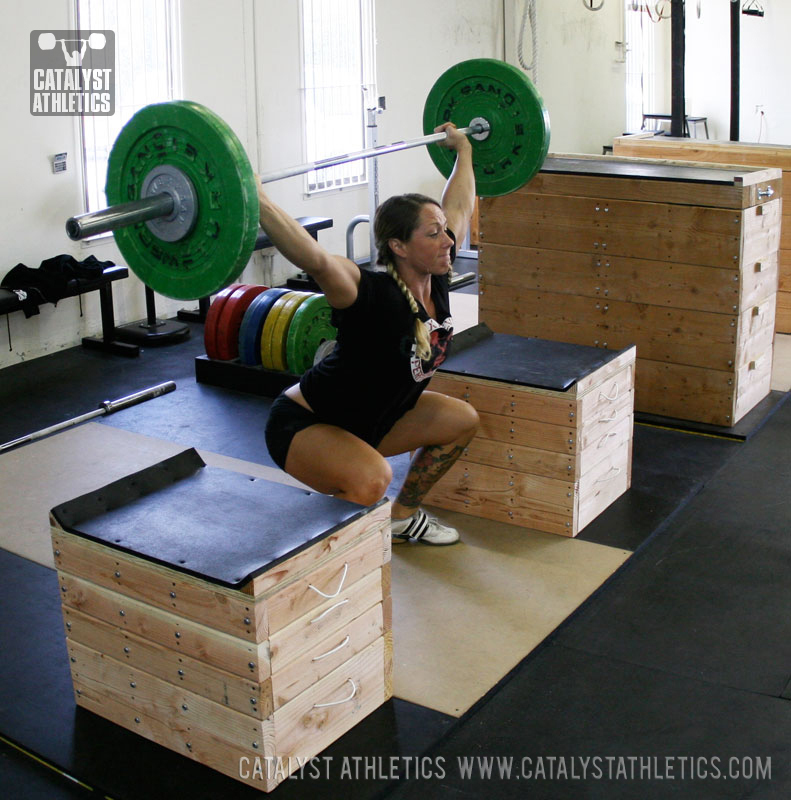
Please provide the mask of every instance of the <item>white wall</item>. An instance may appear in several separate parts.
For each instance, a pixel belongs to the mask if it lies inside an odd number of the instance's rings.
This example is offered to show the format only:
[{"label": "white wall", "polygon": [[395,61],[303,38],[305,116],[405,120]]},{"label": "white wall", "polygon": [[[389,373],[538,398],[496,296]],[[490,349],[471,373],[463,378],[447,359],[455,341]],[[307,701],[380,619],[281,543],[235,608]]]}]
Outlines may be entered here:
[{"label": "white wall", "polygon": [[[471,58],[502,58],[502,14],[500,0],[484,0],[459,2],[415,0],[379,0],[376,5],[377,21],[377,59],[379,94],[387,97],[387,111],[379,117],[379,139],[382,143],[422,136],[422,118],[426,98],[433,85],[443,72],[456,63]],[[379,160],[380,194],[383,199],[396,193],[420,192],[436,198],[441,194],[444,180],[433,164],[425,147],[401,152]]]},{"label": "white wall", "polygon": [[[601,153],[603,145],[610,143],[614,136],[622,134],[625,119],[624,68],[616,42],[622,40],[622,3],[617,0],[606,0],[599,11],[588,11],[580,1],[539,0],[537,7],[538,55],[537,86],[549,112],[551,123],[551,153]],[[507,61],[518,64],[515,40],[519,33],[524,0],[509,0],[511,27],[508,38]],[[532,57],[529,24],[523,45],[525,61],[529,63]]]},{"label": "white wall", "polygon": [[[221,115],[238,134],[257,171],[304,162],[301,138],[298,0],[182,0],[183,73],[184,97],[203,103]],[[0,199],[0,236],[4,245],[0,276],[20,261],[34,268],[45,258],[61,253],[121,261],[111,238],[92,245],[72,243],[62,229],[66,218],[83,210],[81,178],[78,166],[79,137],[76,119],[32,117],[28,109],[29,31],[73,27],[72,0],[39,0],[30,4],[0,0],[7,21],[4,41],[6,57],[2,96],[6,119],[0,131],[0,146],[4,155],[4,191]],[[421,135],[424,98],[439,75],[451,65],[466,58],[497,57],[516,64],[516,43],[524,0],[376,0],[378,89],[387,99],[387,111],[378,117],[380,143]],[[615,43],[621,36],[620,3],[607,0],[600,12],[588,12],[578,0],[538,0],[539,71],[537,84],[550,113],[552,129],[551,151],[598,153],[623,127],[623,69]],[[0,367],[78,344],[82,336],[100,333],[98,296],[83,296],[84,317],[80,317],[78,299],[62,300],[57,307],[42,306],[40,315],[27,320],[20,311],[9,316],[13,351],[0,331]],[[353,216],[368,212],[368,191],[363,187],[304,197],[300,176],[267,186],[271,196],[294,216],[325,216],[334,219],[334,228],[319,233],[321,243],[338,252],[345,252],[345,227]],[[438,196],[444,183],[423,147],[380,158],[380,197],[408,190]],[[119,325],[145,316],[143,287],[133,275],[114,286],[116,319]],[[240,279],[251,282],[278,283],[295,270],[270,251],[256,254]],[[69,152],[69,172],[56,176],[51,173],[50,156],[63,151]],[[157,297],[157,314],[167,317],[188,303]],[[368,226],[360,226],[354,243],[357,256],[367,253]],[[525,44],[525,58],[531,58],[529,30]]]},{"label": "white wall", "polygon": [[[761,119],[755,108],[759,104],[764,112],[763,125],[760,141],[781,144],[791,144],[791,109],[788,102],[788,81],[791,74],[791,50],[788,46],[788,34],[791,29],[791,3],[786,0],[760,0],[765,13],[763,18],[740,14],[741,77],[740,89],[739,140],[758,141]],[[686,89],[688,114],[707,116],[711,139],[729,140],[730,131],[730,0],[702,0],[700,19],[696,14],[694,6],[686,11]]]}]

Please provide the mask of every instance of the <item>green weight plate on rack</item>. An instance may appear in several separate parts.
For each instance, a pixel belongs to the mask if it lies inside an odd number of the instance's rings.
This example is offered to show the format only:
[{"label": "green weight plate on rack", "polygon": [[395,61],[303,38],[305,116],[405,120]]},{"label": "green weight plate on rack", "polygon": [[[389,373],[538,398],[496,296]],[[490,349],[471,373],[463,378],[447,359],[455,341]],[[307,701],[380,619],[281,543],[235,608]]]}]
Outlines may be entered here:
[{"label": "green weight plate on rack", "polygon": [[135,114],[124,127],[113,145],[109,158],[106,188],[107,201],[113,205],[139,199],[145,177],[155,168],[165,165],[177,169],[189,180],[195,195],[195,220],[189,232],[178,241],[163,241],[143,223],[116,229],[114,236],[126,263],[145,284],[160,294],[177,299],[195,299],[211,295],[226,286],[240,274],[252,255],[258,231],[258,204],[256,179],[241,143],[227,124],[207,108],[189,101],[174,101],[146,106]]},{"label": "green weight plate on rack", "polygon": [[[497,196],[516,191],[538,172],[544,162],[549,147],[550,133],[549,115],[537,90],[527,76],[519,69],[496,59],[481,58],[462,62],[450,68],[438,78],[428,95],[424,106],[423,127],[425,133],[430,135],[439,124],[452,121],[459,128],[469,126],[479,119],[487,120],[491,128],[487,137],[481,141],[471,136],[477,195],[485,197]],[[456,160],[455,152],[437,144],[429,144],[428,150],[433,162],[445,177],[450,177]]]},{"label": "green weight plate on rack", "polygon": [[288,371],[298,375],[303,373],[313,364],[316,351],[323,342],[335,339],[337,331],[331,322],[332,309],[323,294],[314,294],[302,303],[296,311],[288,327],[286,343],[286,362]]}]

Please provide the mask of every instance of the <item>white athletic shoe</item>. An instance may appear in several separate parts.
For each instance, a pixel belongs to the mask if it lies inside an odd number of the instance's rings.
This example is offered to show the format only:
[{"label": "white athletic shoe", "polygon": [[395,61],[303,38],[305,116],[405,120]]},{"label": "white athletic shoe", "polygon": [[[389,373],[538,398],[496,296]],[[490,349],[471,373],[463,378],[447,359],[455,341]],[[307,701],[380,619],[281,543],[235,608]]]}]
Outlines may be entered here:
[{"label": "white athletic shoe", "polygon": [[392,543],[401,543],[405,541],[421,542],[427,544],[438,546],[452,545],[459,541],[459,535],[456,529],[440,524],[436,519],[429,517],[422,509],[418,509],[413,515],[402,520],[391,520]]}]

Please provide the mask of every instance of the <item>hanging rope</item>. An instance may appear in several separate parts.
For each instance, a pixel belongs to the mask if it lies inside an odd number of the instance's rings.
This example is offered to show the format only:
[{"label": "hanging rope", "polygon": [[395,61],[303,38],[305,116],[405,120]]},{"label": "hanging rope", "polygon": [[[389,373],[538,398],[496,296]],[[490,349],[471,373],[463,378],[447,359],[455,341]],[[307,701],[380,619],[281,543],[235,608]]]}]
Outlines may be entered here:
[{"label": "hanging rope", "polygon": [[[537,84],[537,74],[538,54],[536,14],[536,0],[525,0],[520,28],[520,33],[518,43],[517,52],[519,64],[526,72],[531,73],[531,78],[534,84]],[[532,60],[530,64],[526,64],[524,58],[523,50],[526,28],[529,19],[531,30],[531,46]]]}]

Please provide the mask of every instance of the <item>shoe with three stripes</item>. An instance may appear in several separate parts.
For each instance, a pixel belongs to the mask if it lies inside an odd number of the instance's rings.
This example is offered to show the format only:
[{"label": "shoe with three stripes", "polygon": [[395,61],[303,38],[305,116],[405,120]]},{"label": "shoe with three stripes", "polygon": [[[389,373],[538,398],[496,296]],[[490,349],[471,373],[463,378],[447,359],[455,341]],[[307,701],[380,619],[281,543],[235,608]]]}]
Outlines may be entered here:
[{"label": "shoe with three stripes", "polygon": [[410,541],[439,546],[451,545],[459,541],[459,535],[456,529],[441,524],[435,519],[428,516],[422,509],[418,509],[413,515],[402,520],[391,520],[392,539],[394,543],[400,543],[406,541]]}]

